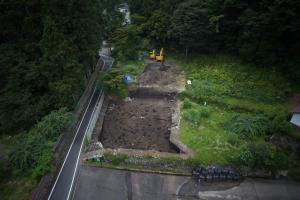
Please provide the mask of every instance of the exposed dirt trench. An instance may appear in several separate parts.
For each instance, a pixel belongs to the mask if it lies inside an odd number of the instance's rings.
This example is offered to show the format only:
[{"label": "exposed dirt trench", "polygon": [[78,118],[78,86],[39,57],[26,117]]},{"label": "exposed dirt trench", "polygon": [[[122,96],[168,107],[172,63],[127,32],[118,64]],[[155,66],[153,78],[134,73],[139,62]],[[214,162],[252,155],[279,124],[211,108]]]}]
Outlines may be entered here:
[{"label": "exposed dirt trench", "polygon": [[174,145],[170,143],[170,130],[172,122],[172,118],[173,106],[175,105],[177,97],[177,91],[173,89],[177,87],[177,78],[180,73],[176,66],[168,65],[165,66],[160,63],[151,62],[146,65],[144,72],[137,77],[137,79],[139,86],[129,90],[129,98],[126,100],[115,100],[110,102],[104,120],[102,131],[98,137],[105,148],[110,148],[114,149],[121,148],[147,150],[155,150],[163,152],[170,152],[174,153],[178,151]]}]

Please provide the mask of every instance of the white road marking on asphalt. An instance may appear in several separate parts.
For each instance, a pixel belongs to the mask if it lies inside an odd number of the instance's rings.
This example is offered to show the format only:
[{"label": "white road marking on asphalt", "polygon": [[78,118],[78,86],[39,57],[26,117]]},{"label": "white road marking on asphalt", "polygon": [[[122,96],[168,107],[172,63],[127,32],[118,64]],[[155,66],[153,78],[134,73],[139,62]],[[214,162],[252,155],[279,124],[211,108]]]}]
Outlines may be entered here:
[{"label": "white road marking on asphalt", "polygon": [[94,94],[96,90],[96,86],[95,88],[92,95],[91,96],[89,103],[82,118],[80,123],[78,127],[74,138],[73,139],[72,143],[65,158],[65,159],[61,168],[54,184],[51,191],[49,196],[48,199],[48,200],[50,199],[56,185],[61,173],[67,159],[69,154],[74,142],[76,137],[77,137],[78,132],[80,128],[84,118],[85,118],[86,113],[91,102]]},{"label": "white road marking on asphalt", "polygon": [[235,200],[241,200],[241,197],[237,196],[238,195],[226,194],[218,194],[217,195],[218,191],[202,191],[204,192],[199,192],[198,194],[199,198],[204,199],[218,199]]},{"label": "white road marking on asphalt", "polygon": [[103,93],[103,90],[101,90],[97,98],[96,103],[94,107],[93,111],[91,115],[91,119],[90,117],[89,122],[83,136],[83,140],[82,140],[79,152],[76,163],[75,168],[73,174],[71,185],[68,193],[67,200],[69,200],[70,195],[73,187],[72,187],[74,182],[75,176],[77,169],[80,156],[81,152],[85,137],[87,131],[89,127],[93,117],[93,115],[95,112],[95,110],[97,106],[97,104],[100,98]]},{"label": "white road marking on asphalt", "polygon": [[80,175],[80,171],[79,169],[78,175],[76,177],[75,185],[73,194],[71,199],[74,200],[74,198],[78,184],[78,180]]},{"label": "white road marking on asphalt", "polygon": [[[98,97],[97,96],[97,100],[94,108],[90,119],[87,127],[85,131],[81,145],[77,159],[75,168],[72,179],[71,185],[68,193],[67,200],[69,200],[72,189],[72,188],[74,181],[77,169],[80,156],[82,148],[84,142],[84,138],[86,134],[86,132],[88,129],[88,128],[90,125],[92,118],[93,115],[95,111],[95,109],[100,97],[101,97],[103,93],[104,95],[103,89],[101,89],[101,90]],[[103,62],[103,66],[101,70],[102,70],[104,66],[105,68],[106,63],[104,59],[102,59],[104,63]],[[112,66],[112,63],[111,64]]]},{"label": "white road marking on asphalt", "polygon": [[180,184],[176,190],[176,199],[179,200],[181,199],[177,197],[179,197],[179,193],[181,189],[185,184],[189,182],[190,179],[189,179],[185,181],[181,184]]}]

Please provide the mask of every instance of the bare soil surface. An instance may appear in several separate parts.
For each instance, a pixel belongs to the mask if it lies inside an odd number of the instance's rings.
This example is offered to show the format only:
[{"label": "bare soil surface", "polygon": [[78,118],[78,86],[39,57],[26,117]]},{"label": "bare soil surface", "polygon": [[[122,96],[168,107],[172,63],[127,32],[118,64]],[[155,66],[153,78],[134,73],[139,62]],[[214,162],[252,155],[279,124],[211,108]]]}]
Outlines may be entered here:
[{"label": "bare soil surface", "polygon": [[[162,66],[161,63],[150,63],[146,66],[144,71],[137,79],[140,85],[146,85],[151,87],[139,87],[134,89],[129,92],[129,98],[125,100],[119,100],[111,101],[105,116],[102,131],[98,137],[105,148],[110,148],[115,149],[119,148],[147,150],[155,150],[163,152],[169,152],[176,153],[176,147],[170,143],[170,131],[172,120],[172,107],[175,105],[177,93],[173,91],[161,90],[159,86],[163,87],[163,86],[171,84],[176,84],[176,78],[179,72],[175,66]],[[152,88],[155,83],[156,89]]]},{"label": "bare soil surface", "polygon": [[175,66],[171,65],[165,65],[161,63],[153,62],[149,62],[146,66],[142,74],[140,74],[137,78],[138,82],[142,85],[157,85],[161,86],[172,85],[176,85],[177,83],[177,77],[180,73],[179,69]]}]

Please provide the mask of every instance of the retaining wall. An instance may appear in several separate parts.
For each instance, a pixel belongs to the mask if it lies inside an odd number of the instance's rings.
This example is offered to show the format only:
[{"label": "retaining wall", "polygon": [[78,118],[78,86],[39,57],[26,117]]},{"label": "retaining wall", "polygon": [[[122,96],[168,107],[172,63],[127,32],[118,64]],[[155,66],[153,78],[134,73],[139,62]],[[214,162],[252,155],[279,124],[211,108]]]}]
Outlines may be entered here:
[{"label": "retaining wall", "polygon": [[45,174],[41,179],[36,189],[32,194],[30,199],[35,200],[42,200],[47,199],[52,186],[59,172],[64,160],[68,150],[69,149],[76,132],[85,109],[87,107],[89,98],[91,97],[96,82],[97,74],[104,64],[100,57],[96,65],[95,70],[92,74],[86,86],[86,88],[78,102],[73,112],[74,118],[74,123],[63,132],[59,137],[53,149],[54,153],[55,170],[53,172]]}]

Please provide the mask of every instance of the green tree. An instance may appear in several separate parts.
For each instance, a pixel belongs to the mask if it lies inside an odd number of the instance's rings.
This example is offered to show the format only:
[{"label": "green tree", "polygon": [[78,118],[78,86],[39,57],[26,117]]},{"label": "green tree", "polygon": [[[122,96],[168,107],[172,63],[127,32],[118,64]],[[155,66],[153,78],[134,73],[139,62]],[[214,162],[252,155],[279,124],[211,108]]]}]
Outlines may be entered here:
[{"label": "green tree", "polygon": [[159,46],[165,44],[168,38],[169,21],[169,17],[161,12],[162,11],[154,11],[153,13],[147,22],[147,23],[144,24],[145,28],[146,34],[151,41],[156,45],[154,46]]},{"label": "green tree", "polygon": [[141,46],[141,39],[139,35],[140,30],[139,29],[136,25],[127,25],[129,26],[122,27],[116,30],[116,31],[113,36],[113,40],[114,54],[118,59],[123,60],[133,60],[138,58],[138,54]]},{"label": "green tree", "polygon": [[211,24],[209,20],[211,15],[213,14],[205,1],[190,0],[179,5],[173,16],[172,23],[170,31],[171,38],[177,39],[180,46],[185,48],[186,55],[188,55],[189,49],[196,49],[199,51],[207,51],[211,50],[212,44],[211,38],[213,37],[214,33],[213,29],[211,28]]},{"label": "green tree", "polygon": [[122,97],[126,97],[128,94],[127,88],[123,82],[123,78],[125,74],[125,70],[123,70],[120,68],[113,68],[106,72],[98,78],[100,82],[104,89],[108,94],[117,96]]},{"label": "green tree", "polygon": [[0,134],[11,134],[29,130],[31,126],[52,110],[65,106],[72,109],[78,100],[83,90],[84,86],[94,69],[98,54],[101,42],[105,36],[104,31],[105,21],[101,11],[108,5],[115,7],[109,1],[95,0],[86,1],[82,0],[75,1],[71,0],[62,1],[52,0],[47,1],[43,0],[16,1],[10,0],[6,0],[0,3],[0,9],[1,13],[0,20],[0,48],[1,52],[0,59],[0,81],[1,85],[0,94]]}]

